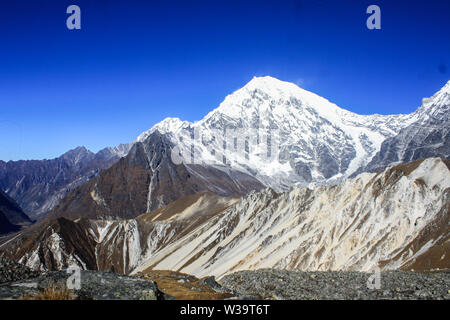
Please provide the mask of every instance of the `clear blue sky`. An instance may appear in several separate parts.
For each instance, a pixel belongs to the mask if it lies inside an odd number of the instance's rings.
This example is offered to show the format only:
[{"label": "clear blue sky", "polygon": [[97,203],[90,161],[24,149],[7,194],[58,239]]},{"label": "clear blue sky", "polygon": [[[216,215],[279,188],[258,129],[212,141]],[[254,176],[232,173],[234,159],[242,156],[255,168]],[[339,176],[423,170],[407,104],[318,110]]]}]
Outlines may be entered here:
[{"label": "clear blue sky", "polygon": [[[25,1],[0,1],[0,160],[53,158],[81,144],[96,152],[103,147],[132,141],[142,132],[169,115],[191,121],[199,120],[208,112],[219,105],[226,95],[243,86],[254,76],[269,75],[298,84],[329,99],[344,108],[363,114],[378,113],[385,114],[413,112],[420,104],[422,97],[430,96],[450,79],[450,1],[373,0],[285,1],[240,0],[174,1],[55,0]],[[72,4],[80,5],[82,13],[82,30],[70,31],[66,28],[66,7]],[[382,30],[369,31],[366,27],[366,7],[375,3],[381,7]]]}]

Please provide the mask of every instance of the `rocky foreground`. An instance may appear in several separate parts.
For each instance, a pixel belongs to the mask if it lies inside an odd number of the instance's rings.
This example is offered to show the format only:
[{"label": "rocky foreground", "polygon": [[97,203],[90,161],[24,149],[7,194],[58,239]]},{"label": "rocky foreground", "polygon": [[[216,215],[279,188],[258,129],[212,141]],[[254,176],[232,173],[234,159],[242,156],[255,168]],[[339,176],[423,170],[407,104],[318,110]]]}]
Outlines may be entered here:
[{"label": "rocky foreground", "polygon": [[242,271],[225,276],[219,281],[221,285],[242,295],[257,295],[264,299],[316,300],[327,299],[337,300],[346,299],[380,300],[386,299],[390,300],[405,299],[421,300],[423,299],[450,300],[450,272],[432,273],[421,273],[398,271],[380,273],[380,289],[374,288],[375,282],[370,282],[372,289],[368,289],[367,282],[373,274],[360,272],[302,272],[268,269],[254,271]]},{"label": "rocky foreground", "polygon": [[36,277],[40,275],[40,273],[36,271],[33,271],[19,263],[8,260],[0,257],[0,284],[20,280]]},{"label": "rocky foreground", "polygon": [[[51,271],[42,273],[34,271],[18,263],[10,261],[0,257],[0,300],[21,299],[43,299],[43,293],[51,289],[55,291],[67,291],[71,294],[64,298],[88,300],[157,300],[172,299],[172,297],[161,292],[157,286],[156,282],[147,280],[141,277],[133,277],[117,274],[112,272],[94,271],[81,271],[80,276],[80,290],[67,290],[68,279],[73,275],[65,271]],[[74,281],[68,282],[73,285],[77,283]],[[57,298],[58,293],[53,292]]]},{"label": "rocky foreground", "polygon": [[[131,277],[120,275],[110,272],[88,271],[82,271],[81,276],[81,289],[72,291],[70,299],[77,300],[160,300],[171,298],[160,291],[155,282],[135,277]],[[63,271],[54,271],[43,274],[37,278],[33,278],[0,285],[0,299],[36,299],[40,300],[43,292],[49,288],[53,288],[57,289],[65,288],[69,274]]]},{"label": "rocky foreground", "polygon": [[[392,272],[382,272],[380,276],[380,287],[369,289],[366,282],[373,274],[357,272],[302,272],[268,269],[253,271],[242,271],[228,275],[216,282],[213,276],[200,279],[193,276],[173,271],[153,271],[135,276],[127,276],[105,271],[80,271],[80,289],[70,290],[69,299],[96,300],[160,300],[175,299],[190,300],[229,299],[233,300],[276,299],[306,300],[331,299],[425,299],[450,300],[450,272],[434,273],[419,273],[398,271]],[[31,270],[23,265],[0,258],[0,300],[21,299],[41,299],[48,288],[66,288],[70,274],[65,271],[52,271],[41,273]]]}]

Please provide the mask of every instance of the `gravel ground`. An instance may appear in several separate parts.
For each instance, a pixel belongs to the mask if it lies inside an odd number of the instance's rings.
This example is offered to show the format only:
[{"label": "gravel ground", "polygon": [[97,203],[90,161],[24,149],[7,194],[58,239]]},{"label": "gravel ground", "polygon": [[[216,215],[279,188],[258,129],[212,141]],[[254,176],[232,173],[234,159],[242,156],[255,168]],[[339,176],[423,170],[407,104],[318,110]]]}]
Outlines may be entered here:
[{"label": "gravel ground", "polygon": [[33,271],[27,267],[19,263],[10,261],[6,259],[0,257],[0,284],[2,283],[16,281],[20,280],[27,279],[39,276],[40,273]]},{"label": "gravel ground", "polygon": [[353,299],[371,300],[376,299],[409,299],[420,300],[425,299],[450,300],[450,273],[420,273],[397,271],[380,273],[380,289],[369,289],[366,282],[374,274],[358,272],[301,272],[281,270],[265,269],[255,271],[243,271],[227,275],[218,281],[220,285],[241,295],[258,296],[265,299],[314,300],[324,299],[328,300]]}]

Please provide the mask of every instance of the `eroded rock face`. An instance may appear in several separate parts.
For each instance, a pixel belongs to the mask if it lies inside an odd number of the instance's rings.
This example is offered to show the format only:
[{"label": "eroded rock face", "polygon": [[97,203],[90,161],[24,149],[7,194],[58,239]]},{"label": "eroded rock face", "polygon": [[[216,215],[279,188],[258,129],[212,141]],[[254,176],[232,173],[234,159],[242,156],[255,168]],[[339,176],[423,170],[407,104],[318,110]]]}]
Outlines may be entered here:
[{"label": "eroded rock face", "polygon": [[323,186],[312,189],[296,187],[285,193],[277,193],[270,189],[255,191],[241,198],[222,197],[206,192],[188,196],[133,219],[120,220],[114,219],[101,220],[83,219],[72,221],[58,220],[58,226],[48,226],[35,237],[18,239],[8,244],[8,251],[17,259],[33,269],[58,269],[74,265],[87,269],[93,268],[131,274],[152,270],[176,270],[199,277],[210,276],[221,277],[234,271],[267,268],[312,271],[347,270],[370,271],[378,267],[383,270],[412,269],[423,271],[447,270],[450,266],[449,257],[439,249],[448,247],[449,236],[450,180],[449,161],[438,158],[431,158],[388,168],[375,174],[365,173],[335,186]]},{"label": "eroded rock face", "polygon": [[[148,268],[177,270],[199,276],[213,275],[220,277],[234,271],[267,268],[310,271],[347,270],[369,271],[377,267],[387,270],[406,268],[418,260],[425,251],[447,241],[449,232],[450,174],[448,163],[441,159],[431,158],[426,160],[389,168],[377,174],[364,174],[336,186],[319,187],[312,190],[305,188],[294,188],[289,192],[277,194],[270,190],[250,194],[234,205],[207,221],[186,237],[168,244],[153,253],[136,271]],[[429,262],[427,271],[440,268],[446,271],[450,266],[447,255],[442,255]]]},{"label": "eroded rock face", "polygon": [[73,221],[63,218],[59,218],[33,232],[25,233],[12,241],[4,248],[6,253],[12,258],[25,264],[35,270],[59,270],[73,266],[84,269],[103,270],[110,270],[120,273],[129,273],[142,263],[145,258],[166,245],[187,235],[215,215],[237,202],[239,198],[229,197],[221,197],[209,192],[203,192],[181,198],[163,207],[140,216],[135,219],[122,220],[108,219],[104,220],[80,219]]}]

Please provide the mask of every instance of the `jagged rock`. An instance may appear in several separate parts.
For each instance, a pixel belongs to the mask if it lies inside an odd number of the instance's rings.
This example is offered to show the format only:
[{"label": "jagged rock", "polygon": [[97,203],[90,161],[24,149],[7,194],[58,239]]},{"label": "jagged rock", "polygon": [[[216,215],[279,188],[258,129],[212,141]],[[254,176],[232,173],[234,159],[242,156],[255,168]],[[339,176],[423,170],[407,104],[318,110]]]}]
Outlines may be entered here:
[{"label": "jagged rock", "polygon": [[202,279],[199,283],[202,285],[206,285],[212,288],[214,291],[219,292],[230,292],[230,291],[224,288],[216,282],[215,278],[214,276],[210,276]]}]

